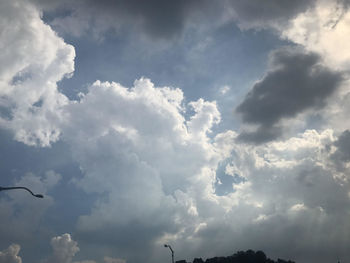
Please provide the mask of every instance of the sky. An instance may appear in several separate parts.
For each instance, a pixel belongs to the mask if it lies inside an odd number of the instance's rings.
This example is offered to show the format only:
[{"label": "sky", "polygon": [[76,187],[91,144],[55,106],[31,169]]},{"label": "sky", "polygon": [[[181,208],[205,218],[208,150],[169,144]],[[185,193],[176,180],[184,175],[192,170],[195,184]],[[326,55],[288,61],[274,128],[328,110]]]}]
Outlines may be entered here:
[{"label": "sky", "polygon": [[239,250],[263,250],[268,257],[294,260],[299,263],[343,261],[350,257],[350,130],[348,119],[350,112],[350,2],[346,0],[312,0],[300,1],[278,0],[179,0],[175,1],[155,0],[144,1],[132,0],[0,0],[0,186],[26,186],[34,192],[45,195],[43,199],[34,198],[24,191],[0,191],[0,263],[132,263],[171,262],[171,253],[163,244],[170,244],[175,252],[175,260],[231,255]]}]

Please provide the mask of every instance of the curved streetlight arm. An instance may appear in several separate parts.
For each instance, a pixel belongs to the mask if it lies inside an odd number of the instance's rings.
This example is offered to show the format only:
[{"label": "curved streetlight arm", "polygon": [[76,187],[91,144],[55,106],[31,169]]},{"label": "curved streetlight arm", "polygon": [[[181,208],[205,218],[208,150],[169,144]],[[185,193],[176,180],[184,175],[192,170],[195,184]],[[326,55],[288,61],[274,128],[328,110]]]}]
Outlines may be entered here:
[{"label": "curved streetlight arm", "polygon": [[29,189],[25,187],[0,187],[0,191],[7,190],[22,189],[26,190],[27,191],[32,195],[35,197],[39,198],[43,198],[44,196],[41,194],[35,194]]},{"label": "curved streetlight arm", "polygon": [[164,244],[164,247],[168,247],[170,249],[172,258],[172,263],[174,263],[174,252],[170,245],[166,244]]}]

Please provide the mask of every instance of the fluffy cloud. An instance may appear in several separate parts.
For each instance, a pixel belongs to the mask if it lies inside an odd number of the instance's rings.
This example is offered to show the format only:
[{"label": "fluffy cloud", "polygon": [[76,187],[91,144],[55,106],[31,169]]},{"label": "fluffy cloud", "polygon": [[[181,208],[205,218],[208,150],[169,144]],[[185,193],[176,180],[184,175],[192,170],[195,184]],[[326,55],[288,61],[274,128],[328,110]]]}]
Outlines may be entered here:
[{"label": "fluffy cloud", "polygon": [[[221,120],[215,103],[201,100],[184,105],[182,92],[178,89],[157,88],[147,79],[140,79],[129,89],[116,83],[96,82],[79,101],[66,107],[66,115],[70,118],[63,129],[63,138],[71,145],[74,156],[86,175],[75,183],[89,193],[97,193],[99,197],[90,214],[79,217],[77,236],[86,243],[93,245],[99,255],[103,255],[104,248],[113,243],[115,253],[132,261],[142,260],[133,251],[138,250],[146,261],[166,257],[159,251],[162,243],[170,242],[181,252],[184,258],[194,255],[211,256],[209,248],[216,247],[215,253],[225,253],[229,243],[256,248],[263,248],[273,256],[279,256],[282,250],[286,256],[301,255],[298,259],[309,258],[308,250],[316,252],[316,248],[309,244],[311,239],[316,237],[324,249],[331,244],[327,239],[332,230],[323,235],[319,231],[338,219],[341,224],[335,231],[331,242],[342,247],[336,236],[343,227],[349,205],[347,176],[333,165],[332,155],[334,151],[331,146],[337,141],[332,130],[317,131],[308,130],[285,141],[267,143],[259,146],[236,144],[237,134],[231,130],[211,137],[210,133],[213,126]],[[231,180],[233,189],[218,197],[215,193],[216,174],[220,166],[225,166],[224,173],[228,176],[240,176],[240,181]],[[304,58],[312,64],[315,77],[329,74],[338,80],[338,73],[332,73],[316,63],[318,57],[312,54]],[[313,107],[323,106],[324,95],[316,99],[308,98]],[[303,69],[304,61],[292,52],[290,59]],[[289,57],[280,55],[280,63],[287,63]],[[188,107],[193,110],[193,116],[186,117]],[[275,61],[276,71],[285,69]],[[318,218],[317,226],[312,222]],[[267,243],[266,236],[271,237]],[[307,226],[310,230],[304,233]],[[294,235],[289,234],[292,228]],[[292,250],[285,247],[296,247]]]},{"label": "fluffy cloud", "polygon": [[[41,260],[41,262],[56,263],[95,263],[97,262],[92,260],[76,261],[72,261],[74,257],[79,251],[78,243],[72,239],[70,234],[67,233],[60,236],[53,237],[51,240],[51,246],[53,250],[51,257],[47,260]],[[12,244],[5,250],[0,252],[0,263],[22,263],[22,259],[18,255],[21,247],[17,244]],[[122,259],[105,256],[103,261],[106,263],[125,263],[126,261]]]},{"label": "fluffy cloud", "polygon": [[51,245],[53,250],[53,254],[52,257],[46,262],[59,263],[71,263],[72,259],[79,250],[78,246],[76,241],[72,240],[70,234],[65,233],[61,236],[54,237],[51,241]]},{"label": "fluffy cloud", "polygon": [[[73,261],[74,256],[80,251],[80,250],[78,246],[78,243],[72,239],[71,235],[67,233],[63,234],[64,235],[53,237],[51,240],[51,246],[53,250],[53,254],[52,255],[47,261],[49,263],[95,263],[97,262],[93,260]],[[125,263],[126,261],[122,259],[105,256],[103,262],[108,263]]]},{"label": "fluffy cloud", "polygon": [[20,250],[20,246],[16,244],[11,244],[6,250],[2,251],[0,251],[0,262],[3,263],[22,263],[22,261],[18,254]]},{"label": "fluffy cloud", "polygon": [[[132,184],[136,184],[125,189],[125,180],[119,172],[109,178],[107,172],[113,170],[111,162],[119,162],[126,147],[119,149],[119,155],[114,155],[113,160],[95,160],[91,167],[82,162],[86,177],[79,181],[87,191],[94,191],[92,186],[88,187],[97,176],[106,181],[104,192],[90,215],[80,218],[77,235],[83,243],[92,243],[96,251],[103,247],[97,254],[103,255],[107,250],[114,258],[119,254],[131,261],[139,258],[131,256],[136,251],[142,255],[142,261],[151,261],[169,257],[168,253],[163,253],[162,244],[170,242],[179,257],[190,259],[194,256],[210,257],[222,253],[229,253],[235,250],[246,247],[265,250],[272,257],[279,257],[283,255],[299,262],[305,262],[317,259],[320,262],[328,262],[335,257],[346,258],[347,250],[349,222],[347,221],[350,202],[348,194],[349,184],[345,171],[341,172],[346,176],[341,178],[332,163],[333,145],[339,149],[339,142],[347,136],[335,137],[332,130],[326,130],[320,133],[314,130],[308,130],[303,133],[284,141],[267,143],[259,146],[249,146],[233,143],[238,135],[231,131],[217,136],[210,146],[220,150],[212,167],[216,167],[219,161],[228,160],[227,173],[237,173],[246,180],[234,185],[234,192],[219,197],[207,191],[208,184],[213,181],[214,174],[204,170],[191,178],[192,183],[187,185],[186,189],[178,190],[172,195],[167,195],[162,191],[149,193],[150,184],[157,188],[157,181],[152,179],[153,174],[145,168],[142,173],[136,174],[132,166],[141,165],[137,162],[125,164]],[[61,259],[53,262],[74,262],[74,256],[78,250],[77,243],[67,234],[52,239],[53,257]],[[116,143],[120,138],[107,136],[109,145]],[[90,170],[92,166],[98,166],[100,174],[93,175]],[[139,153],[139,160],[146,159],[134,145],[134,154]],[[121,260],[105,257],[104,262],[121,262]],[[92,144],[103,146],[96,137]],[[150,197],[159,195],[162,202]],[[116,84],[104,84],[114,89]],[[122,147],[119,144],[110,148]],[[83,154],[92,155],[92,151]],[[148,161],[148,166],[155,165]],[[154,150],[158,145],[152,144]],[[123,244],[131,249],[123,248]],[[80,261],[86,263],[95,261]],[[159,176],[161,183],[163,177]],[[111,244],[112,248],[106,250]],[[146,181],[141,179],[146,176]],[[140,183],[134,177],[140,179]]]},{"label": "fluffy cloud", "polygon": [[74,66],[73,60],[75,55],[74,48],[66,43],[47,25],[41,20],[40,13],[36,8],[27,1],[14,0],[16,1],[0,1],[0,28],[1,32],[0,45],[4,51],[0,55],[0,123],[1,127],[13,130],[15,135],[15,139],[30,145],[39,145],[46,146],[57,140],[59,135],[60,107],[67,104],[68,100],[64,95],[58,92],[56,83],[64,77],[72,73]]},{"label": "fluffy cloud", "polygon": [[[187,224],[192,228],[191,218],[201,212],[206,213],[206,207],[215,200],[214,188],[216,164],[229,152],[225,146],[221,149],[223,138],[217,140],[217,146],[209,136],[212,126],[220,121],[220,115],[215,102],[208,102],[201,99],[195,102],[191,102],[187,105],[195,113],[186,120],[185,115],[186,105],[183,104],[182,90],[165,87],[157,89],[147,78],[135,81],[134,87],[128,89],[116,83],[96,82],[89,89],[88,93],[82,96],[80,101],[67,106],[65,115],[69,117],[63,129],[63,138],[71,145],[73,153],[85,174],[83,179],[75,181],[77,185],[89,193],[97,193],[102,196],[89,215],[81,216],[78,223],[79,235],[90,242],[103,243],[108,238],[118,245],[121,255],[128,253],[137,248],[145,254],[148,247],[165,232],[174,233]],[[197,198],[202,201],[200,211],[195,203]]]},{"label": "fluffy cloud", "polygon": [[316,53],[306,53],[299,49],[287,47],[272,52],[270,60],[270,69],[264,77],[255,84],[242,103],[238,106],[236,110],[241,116],[243,121],[252,124],[258,125],[256,131],[242,133],[240,139],[257,143],[268,141],[276,138],[281,135],[281,128],[279,122],[284,119],[292,118],[308,109],[322,109],[326,104],[327,100],[336,90],[340,85],[343,78],[341,73],[330,69],[322,65],[322,60]]},{"label": "fluffy cloud", "polygon": [[[336,252],[344,254],[340,257],[346,257],[343,236],[342,231],[348,228],[348,211],[350,204],[348,195],[349,183],[348,176],[341,178],[331,163],[332,150],[328,147],[336,141],[331,129],[320,133],[314,130],[308,130],[303,133],[284,141],[267,143],[260,146],[253,146],[235,145],[232,154],[232,167],[247,179],[242,184],[235,186],[235,192],[223,197],[220,201],[220,205],[229,204],[229,208],[225,214],[209,221],[195,234],[195,240],[201,244],[201,249],[210,251],[210,247],[223,248],[230,244],[236,244],[237,248],[246,246],[264,249],[270,255],[276,257],[282,254],[299,262],[306,262],[311,260],[326,261],[336,257]],[[183,246],[179,247],[186,252],[186,246],[190,246],[191,240],[183,240]],[[339,222],[336,228],[333,224],[335,221]],[[311,240],[317,240],[316,246]],[[323,249],[328,252],[322,253]]]}]

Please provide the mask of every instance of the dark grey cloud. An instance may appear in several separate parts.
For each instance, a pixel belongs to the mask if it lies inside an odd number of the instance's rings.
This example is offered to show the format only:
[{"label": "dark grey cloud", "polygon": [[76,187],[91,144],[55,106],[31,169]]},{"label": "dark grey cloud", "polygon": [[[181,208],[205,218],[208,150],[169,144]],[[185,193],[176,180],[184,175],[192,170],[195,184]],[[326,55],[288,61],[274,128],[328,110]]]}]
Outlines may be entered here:
[{"label": "dark grey cloud", "polygon": [[248,142],[252,142],[256,144],[258,144],[274,140],[276,138],[280,137],[283,133],[283,132],[282,128],[275,125],[271,126],[259,126],[256,131],[252,132],[248,132],[244,131],[239,135],[238,139],[241,141]]},{"label": "dark grey cloud", "polygon": [[330,156],[330,158],[333,162],[337,170],[342,172],[346,172],[346,165],[350,160],[350,130],[346,130],[339,136],[337,141],[335,141],[333,145],[337,148],[335,152]]},{"label": "dark grey cloud", "polygon": [[224,4],[221,2],[214,4],[207,0],[182,0],[172,1],[152,0],[148,1],[130,0],[104,0],[98,1],[92,0],[64,1],[59,4],[55,1],[46,2],[41,0],[32,0],[40,7],[49,13],[51,12],[54,18],[57,14],[58,10],[64,10],[67,12],[58,12],[62,16],[59,20],[63,27],[66,25],[64,20],[69,21],[70,26],[76,27],[80,30],[87,30],[107,32],[111,29],[117,31],[121,30],[123,33],[132,31],[136,29],[153,37],[166,39],[178,36],[182,31],[186,23],[190,18],[214,16],[216,11],[222,12],[223,8],[218,8]]},{"label": "dark grey cloud", "polygon": [[334,144],[337,148],[336,152],[333,155],[333,157],[344,162],[346,162],[350,161],[350,132],[349,130],[345,130],[339,137],[337,141]]},{"label": "dark grey cloud", "polygon": [[[152,0],[148,1],[130,0],[103,0],[99,1],[93,0],[62,1],[52,0],[47,1],[41,0],[31,0],[46,11],[54,12],[60,9],[69,10],[66,14],[70,24],[69,27],[77,27],[77,29],[67,28],[64,29],[73,31],[80,30],[84,31],[88,28],[94,28],[93,31],[101,31],[105,32],[111,29],[115,29],[119,30],[120,26],[124,26],[123,33],[132,30],[136,27],[147,34],[154,37],[165,38],[171,38],[180,35],[189,20],[190,22],[200,26],[204,24],[211,25],[215,25],[220,21],[234,21],[238,23],[241,28],[265,28],[276,25],[280,26],[286,24],[291,18],[313,6],[315,0],[298,1],[278,0],[265,1],[255,0],[244,1],[242,0],[221,0],[217,1],[201,0],[182,0],[172,1]],[[62,24],[63,28],[68,24]]]},{"label": "dark grey cloud", "polygon": [[286,47],[271,53],[270,62],[270,69],[264,77],[254,85],[252,89],[246,96],[243,102],[237,107],[236,111],[241,115],[243,122],[258,125],[257,131],[250,133],[243,132],[240,136],[241,139],[257,143],[272,140],[281,134],[281,128],[278,123],[283,119],[292,118],[308,109],[321,109],[326,105],[327,99],[337,88],[340,84],[343,78],[341,73],[330,69],[322,65],[320,56],[315,53],[308,53],[298,48]]},{"label": "dark grey cloud", "polygon": [[84,4],[88,8],[93,10],[97,13],[100,12],[100,15],[109,16],[115,16],[113,21],[117,21],[119,17],[132,20],[137,23],[149,33],[152,35],[163,37],[168,37],[178,33],[184,25],[187,13],[191,9],[196,5],[196,0],[186,1],[188,0],[169,1],[155,0],[150,1],[126,0],[117,0],[119,1],[107,0],[98,1],[90,0],[86,0]]},{"label": "dark grey cloud", "polygon": [[235,13],[236,17],[241,27],[246,28],[259,28],[274,25],[272,24],[277,24],[280,26],[286,23],[290,19],[294,17],[301,12],[305,11],[309,8],[313,6],[316,1],[314,0],[299,1],[279,0],[262,1],[260,0],[251,0],[247,1],[243,0],[232,0],[227,2],[231,5]]}]

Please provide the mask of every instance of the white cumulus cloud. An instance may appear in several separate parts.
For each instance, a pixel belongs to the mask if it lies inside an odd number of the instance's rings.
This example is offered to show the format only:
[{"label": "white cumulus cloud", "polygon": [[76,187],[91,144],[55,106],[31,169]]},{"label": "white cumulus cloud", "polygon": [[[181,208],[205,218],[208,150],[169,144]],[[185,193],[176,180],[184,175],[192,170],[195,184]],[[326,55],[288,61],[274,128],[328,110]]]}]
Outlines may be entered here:
[{"label": "white cumulus cloud", "polygon": [[[65,114],[68,118],[63,129],[63,138],[71,145],[74,156],[86,175],[75,183],[89,193],[95,192],[102,195],[89,215],[80,216],[78,228],[82,235],[90,233],[98,240],[110,236],[118,242],[128,244],[124,239],[130,234],[135,240],[133,245],[148,248],[143,243],[159,238],[166,232],[172,233],[183,226],[193,232],[201,221],[193,222],[193,218],[202,213],[207,214],[207,208],[212,203],[216,203],[216,197],[214,188],[216,164],[227,154],[229,145],[222,148],[225,134],[216,140],[209,137],[212,127],[220,121],[220,115],[216,103],[200,99],[185,106],[181,90],[166,87],[158,88],[149,79],[143,78],[134,82],[134,87],[126,88],[117,83],[95,82],[79,102],[73,103],[65,107]],[[133,232],[131,226],[133,222],[139,226],[141,234]],[[185,117],[186,108],[194,111],[191,117]],[[142,235],[148,229],[153,229],[149,236]]]},{"label": "white cumulus cloud", "polygon": [[0,54],[0,125],[13,131],[15,139],[31,145],[49,146],[51,142],[57,141],[60,133],[59,124],[60,118],[60,108],[68,103],[68,99],[57,90],[57,82],[73,72],[75,52],[73,47],[67,44],[47,25],[42,21],[40,12],[28,1],[14,0],[14,1],[0,1],[0,46],[2,50]]},{"label": "white cumulus cloud", "polygon": [[53,254],[47,262],[54,263],[71,263],[73,258],[75,255],[79,250],[79,249],[78,245],[76,241],[72,240],[71,235],[67,233],[60,236],[54,237],[51,240],[51,245],[53,250]]}]

